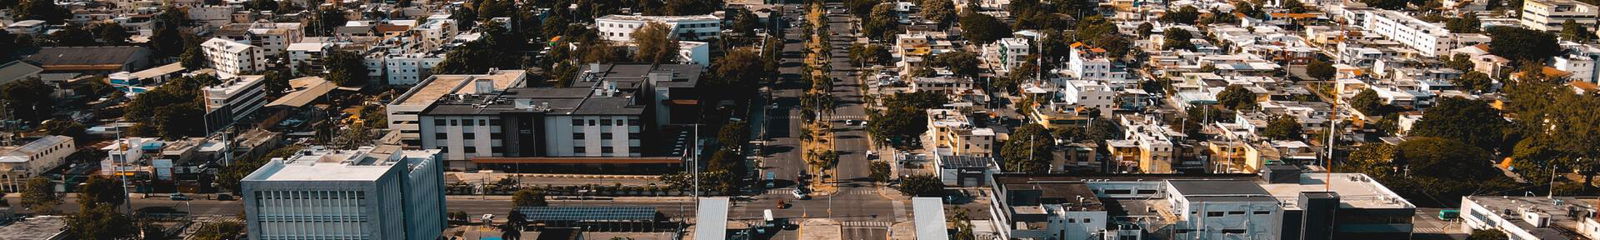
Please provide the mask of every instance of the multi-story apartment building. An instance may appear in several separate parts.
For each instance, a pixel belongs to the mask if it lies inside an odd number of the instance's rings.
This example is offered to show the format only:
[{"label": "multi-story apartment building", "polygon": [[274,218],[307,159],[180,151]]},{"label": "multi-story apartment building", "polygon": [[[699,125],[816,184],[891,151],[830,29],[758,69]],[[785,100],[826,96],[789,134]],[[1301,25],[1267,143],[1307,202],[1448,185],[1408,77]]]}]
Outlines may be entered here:
[{"label": "multi-story apartment building", "polygon": [[572,159],[615,159],[616,164],[676,164],[677,156],[661,156],[659,152],[646,146],[662,146],[655,131],[672,121],[672,113],[692,110],[691,106],[677,104],[696,96],[688,93],[695,85],[699,65],[665,65],[654,67],[647,64],[633,65],[594,65],[574,82],[575,88],[515,88],[498,90],[492,80],[474,80],[464,86],[478,89],[471,94],[460,94],[438,101],[418,114],[420,146],[427,149],[442,149],[444,158],[452,169],[476,169],[488,164],[526,163],[545,164],[586,164]]},{"label": "multi-story apartment building", "polygon": [[64,163],[67,157],[77,151],[73,137],[51,135],[33,141],[21,146],[7,149],[4,153],[0,153],[0,190],[8,192],[20,192],[27,179],[37,176],[57,167]]},{"label": "multi-story apartment building", "polygon": [[201,46],[203,51],[212,67],[217,70],[221,78],[231,78],[247,73],[264,70],[267,62],[265,53],[262,48],[221,38],[213,38],[204,42]]},{"label": "multi-story apartment building", "polygon": [[266,56],[278,57],[292,44],[300,42],[304,38],[301,23],[254,22],[250,23],[230,24],[222,27],[214,36],[218,38],[224,38],[237,42],[259,47]]},{"label": "multi-story apartment building", "polygon": [[1373,10],[1367,12],[1365,20],[1362,26],[1365,30],[1398,42],[1417,51],[1423,56],[1434,57],[1445,54],[1454,49],[1489,42],[1490,38],[1486,35],[1473,33],[1468,34],[1454,33],[1437,24],[1424,21],[1397,11],[1387,10]]},{"label": "multi-story apartment building", "polygon": [[1093,108],[1099,110],[1100,115],[1095,117],[1110,119],[1117,108],[1115,101],[1118,91],[1110,86],[1099,81],[1087,80],[1073,80],[1059,79],[1060,87],[1058,91],[1059,96],[1059,102],[1052,102],[1052,104],[1060,104],[1059,108]]},{"label": "multi-story apartment building", "polygon": [[992,128],[974,126],[970,117],[958,109],[930,109],[925,112],[928,116],[928,129],[925,133],[924,140],[925,148],[932,150],[939,149],[950,149],[949,153],[953,155],[986,157],[994,155],[995,132]]},{"label": "multi-story apartment building", "polygon": [[302,151],[290,157],[274,159],[241,180],[241,185],[249,234],[254,239],[393,239],[426,240],[439,238],[446,225],[443,172],[438,150],[402,150],[392,147],[364,147],[352,150],[335,150],[316,147]]},{"label": "multi-story apartment building", "polygon": [[1014,70],[1023,64],[1035,59],[1030,55],[1031,44],[1025,39],[1021,38],[1003,38],[993,43],[985,46],[985,52],[986,58],[992,59],[995,65],[999,66],[996,72],[1003,73],[1007,73]]},{"label": "multi-story apartment building", "polygon": [[1179,145],[1173,136],[1182,135],[1151,119],[1144,116],[1124,115],[1120,120],[1125,139],[1106,140],[1106,146],[1111,152],[1113,170],[1117,172],[1166,173],[1175,173],[1179,164],[1177,158],[1179,150]]},{"label": "multi-story apartment building", "polygon": [[[285,50],[288,52],[288,67],[297,74],[302,70],[320,71],[324,65],[322,63],[322,59],[333,50],[334,44],[325,42],[301,42],[292,44]],[[310,69],[301,69],[301,66],[305,66]]]},{"label": "multi-story apartment building", "polygon": [[674,35],[678,36],[679,40],[696,41],[714,39],[718,37],[721,31],[721,18],[712,15],[676,16],[646,16],[624,15],[609,15],[595,19],[595,24],[599,30],[599,35],[604,39],[616,42],[631,42],[633,32],[651,22],[661,23],[670,26]]},{"label": "multi-story apartment building", "polygon": [[1144,239],[1157,236],[1164,239],[1406,239],[1411,235],[1411,220],[1416,207],[1364,174],[1354,173],[1302,173],[1294,166],[1276,165],[1263,175],[1239,174],[1197,176],[1163,175],[1115,176],[1055,176],[995,174],[991,191],[996,200],[990,203],[991,220],[999,239]]},{"label": "multi-story apartment building", "polygon": [[218,129],[248,117],[266,103],[266,94],[264,76],[260,75],[246,75],[226,80],[220,84],[201,88],[205,99],[207,132]]},{"label": "multi-story apartment building", "polygon": [[1572,74],[1567,78],[1576,81],[1580,81],[1594,83],[1600,83],[1600,64],[1596,64],[1596,61],[1600,61],[1600,45],[1594,44],[1583,44],[1571,42],[1561,42],[1562,47],[1565,51],[1565,55],[1559,55],[1552,58],[1550,65],[1559,70],[1565,71]]},{"label": "multi-story apartment building", "polygon": [[1128,81],[1128,73],[1124,66],[1108,57],[1105,49],[1095,47],[1091,47],[1082,43],[1074,43],[1070,47],[1068,70],[1071,77],[1080,79],[1102,81],[1106,81],[1115,84],[1123,83]]},{"label": "multi-story apartment building", "polygon": [[1592,4],[1573,0],[1530,0],[1523,4],[1520,21],[1523,26],[1530,29],[1545,31],[1561,31],[1565,22],[1570,20],[1580,25],[1591,29],[1595,26],[1600,15],[1600,8]]}]

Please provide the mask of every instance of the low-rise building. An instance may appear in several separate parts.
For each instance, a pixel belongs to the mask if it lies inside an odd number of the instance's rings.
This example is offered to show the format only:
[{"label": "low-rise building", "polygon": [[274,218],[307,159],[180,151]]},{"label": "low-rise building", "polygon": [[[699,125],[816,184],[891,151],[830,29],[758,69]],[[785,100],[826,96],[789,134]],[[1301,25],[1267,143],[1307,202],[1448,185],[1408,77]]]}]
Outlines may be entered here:
[{"label": "low-rise building", "polygon": [[1587,28],[1591,28],[1595,26],[1600,15],[1600,8],[1592,4],[1573,0],[1531,0],[1525,2],[1522,7],[1520,23],[1526,28],[1544,31],[1562,31],[1565,21],[1572,21]]},{"label": "low-rise building", "polygon": [[266,103],[265,77],[261,75],[245,75],[225,80],[219,84],[202,88],[201,91],[205,99],[207,132],[222,128],[235,122],[244,119],[252,114]]},{"label": "low-rise building", "polygon": [[671,16],[647,16],[625,15],[608,15],[595,19],[595,24],[598,28],[600,37],[610,41],[627,43],[632,41],[632,33],[649,23],[661,23],[671,27],[673,36],[678,36],[680,40],[697,41],[713,39],[717,38],[722,30],[720,18],[713,15]]},{"label": "low-rise building", "polygon": [[116,89],[123,92],[127,96],[131,98],[160,86],[168,80],[182,76],[187,70],[179,63],[172,63],[155,67],[134,72],[129,72],[125,71],[109,74],[108,81],[111,86]]},{"label": "low-rise building", "polygon": [[928,118],[928,129],[925,133],[924,142],[927,149],[948,149],[952,155],[976,156],[983,157],[992,156],[995,151],[996,132],[991,128],[974,126],[970,117],[955,109],[930,109],[926,111]]},{"label": "low-rise building", "polygon": [[73,137],[51,135],[33,141],[21,146],[6,148],[4,153],[0,153],[0,190],[8,192],[20,192],[28,179],[42,174],[62,165],[66,160],[66,158],[77,151]]}]

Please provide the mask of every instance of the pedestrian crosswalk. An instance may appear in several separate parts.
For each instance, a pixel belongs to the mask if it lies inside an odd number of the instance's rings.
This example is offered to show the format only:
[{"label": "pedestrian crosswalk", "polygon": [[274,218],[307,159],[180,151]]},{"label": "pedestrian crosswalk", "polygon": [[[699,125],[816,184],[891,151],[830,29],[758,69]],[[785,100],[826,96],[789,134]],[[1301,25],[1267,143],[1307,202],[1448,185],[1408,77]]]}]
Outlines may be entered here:
[{"label": "pedestrian crosswalk", "polygon": [[791,188],[777,188],[775,189],[771,189],[767,190],[765,194],[772,195],[776,195],[789,194],[794,190]]},{"label": "pedestrian crosswalk", "polygon": [[891,222],[877,221],[848,221],[846,222],[842,222],[841,226],[845,228],[886,228],[891,226],[893,224]]},{"label": "pedestrian crosswalk", "polygon": [[858,195],[877,195],[877,190],[873,188],[846,188],[841,190],[841,194]]}]

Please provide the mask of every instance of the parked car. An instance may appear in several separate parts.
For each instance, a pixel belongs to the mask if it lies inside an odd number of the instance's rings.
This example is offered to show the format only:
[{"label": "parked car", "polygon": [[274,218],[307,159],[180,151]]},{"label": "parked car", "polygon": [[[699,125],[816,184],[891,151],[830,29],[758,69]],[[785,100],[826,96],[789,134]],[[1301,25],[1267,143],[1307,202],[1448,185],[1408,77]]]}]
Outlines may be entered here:
[{"label": "parked car", "polygon": [[180,193],[176,193],[169,196],[169,199],[175,201],[185,201],[192,200],[191,198]]},{"label": "parked car", "polygon": [[802,200],[810,199],[806,192],[800,189],[797,189],[792,191],[793,196],[797,199]]}]

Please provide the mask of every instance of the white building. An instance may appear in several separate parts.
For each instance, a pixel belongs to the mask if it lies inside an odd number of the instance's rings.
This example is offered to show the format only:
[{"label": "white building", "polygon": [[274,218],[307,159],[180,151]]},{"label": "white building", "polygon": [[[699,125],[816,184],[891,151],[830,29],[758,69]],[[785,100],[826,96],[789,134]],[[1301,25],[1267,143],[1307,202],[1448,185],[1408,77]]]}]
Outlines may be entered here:
[{"label": "white building", "polygon": [[213,38],[202,43],[202,50],[210,63],[212,68],[216,69],[222,79],[230,78],[246,73],[264,70],[267,62],[265,53],[262,48],[221,38]]},{"label": "white building", "polygon": [[1062,84],[1059,93],[1062,95],[1060,99],[1064,104],[1075,107],[1099,108],[1101,115],[1097,117],[1109,119],[1117,108],[1115,101],[1117,91],[1113,88],[1098,81],[1082,80],[1067,80]]},{"label": "white building", "polygon": [[674,16],[645,16],[623,15],[609,15],[597,19],[595,24],[599,29],[599,35],[605,39],[616,42],[631,42],[631,34],[649,22],[662,23],[672,27],[672,34],[679,36],[679,40],[689,40],[693,41],[714,39],[718,37],[721,31],[721,19],[714,15]]},{"label": "white building", "polygon": [[677,60],[678,63],[689,64],[695,64],[703,66],[710,66],[711,62],[709,55],[709,45],[707,42],[693,41],[679,41],[679,54]]},{"label": "white building", "polygon": [[1566,78],[1571,80],[1588,82],[1593,83],[1600,83],[1600,65],[1595,64],[1596,61],[1600,61],[1600,45],[1592,44],[1581,44],[1570,42],[1561,42],[1562,48],[1566,50],[1566,54],[1553,57],[1551,62],[1551,66],[1558,69],[1572,74]]},{"label": "white building", "polygon": [[1006,73],[1014,70],[1023,64],[1033,60],[1029,54],[1031,47],[1028,41],[1022,38],[1002,38],[994,43],[985,46],[984,54],[989,55],[985,57],[994,60],[994,66],[998,66],[997,72]]},{"label": "white building", "polygon": [[393,85],[414,85],[431,75],[432,68],[444,60],[444,56],[440,54],[411,53],[413,54],[395,54],[387,55],[382,62],[385,64],[384,71],[388,84]]},{"label": "white building", "polygon": [[[1600,236],[1600,222],[1596,222],[1596,199],[1592,197],[1579,197],[1563,196],[1553,197],[1516,195],[1518,196],[1463,196],[1459,212],[1462,224],[1458,225],[1462,231],[1471,232],[1476,229],[1492,230],[1497,231],[1513,239],[1565,240],[1570,239],[1595,239]],[[1578,236],[1568,235],[1575,232]]]},{"label": "white building", "polygon": [[1388,10],[1369,10],[1363,26],[1364,29],[1400,43],[1417,51],[1424,56],[1435,57],[1457,48],[1490,42],[1490,38],[1483,34],[1464,34],[1452,33],[1440,25],[1420,20],[1400,12]]},{"label": "white building", "polygon": [[1544,31],[1561,31],[1565,22],[1571,20],[1580,25],[1588,28],[1592,31],[1597,22],[1597,17],[1600,17],[1600,9],[1594,5],[1574,0],[1530,0],[1524,2],[1520,22],[1526,28]]},{"label": "white building", "polygon": [[400,144],[415,146],[422,146],[418,115],[448,95],[477,93],[480,89],[477,80],[485,79],[492,80],[493,86],[493,91],[503,91],[510,88],[524,86],[524,82],[527,76],[525,71],[519,70],[503,70],[483,74],[461,75],[434,75],[417,84],[391,102],[386,106],[388,125],[392,131],[398,132]]},{"label": "white building", "polygon": [[397,147],[364,147],[353,150],[334,150],[315,147],[300,152],[291,157],[274,159],[241,180],[241,185],[249,235],[261,239],[394,239],[425,240],[438,239],[446,224],[446,211],[444,198],[443,169],[438,158],[439,150],[401,150]]},{"label": "white building", "polygon": [[207,132],[217,129],[247,117],[266,103],[266,94],[264,76],[258,75],[247,75],[225,80],[220,84],[201,88],[205,99]]},{"label": "white building", "polygon": [[288,67],[298,74],[301,69],[302,64],[318,70],[322,69],[322,59],[333,50],[333,44],[325,42],[301,42],[292,44],[285,50],[288,52]]},{"label": "white building", "polygon": [[1091,47],[1081,43],[1074,43],[1070,47],[1068,71],[1070,77],[1081,79],[1102,81],[1106,81],[1115,84],[1119,84],[1128,81],[1128,74],[1125,68],[1108,57],[1105,49],[1095,47]]},{"label": "white building", "polygon": [[19,147],[11,148],[0,154],[0,191],[11,192],[19,192],[28,179],[42,174],[61,165],[65,162],[66,158],[77,151],[72,137],[51,135],[33,141]]},{"label": "white building", "polygon": [[46,22],[41,20],[24,20],[13,22],[5,26],[5,30],[11,34],[16,35],[41,35],[45,33]]}]

